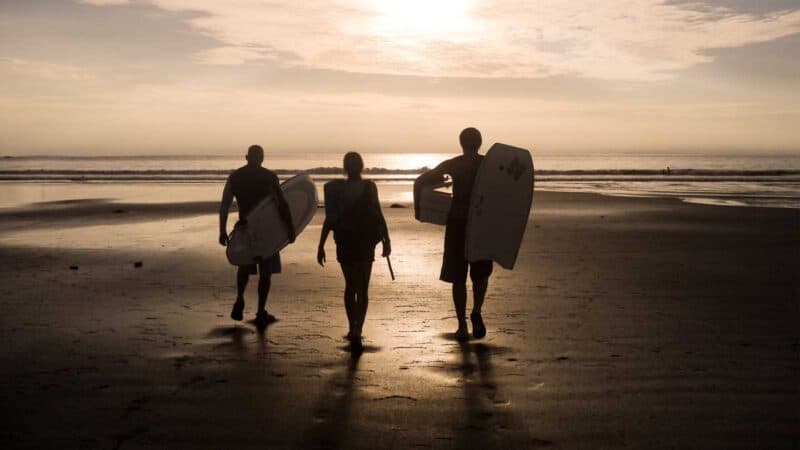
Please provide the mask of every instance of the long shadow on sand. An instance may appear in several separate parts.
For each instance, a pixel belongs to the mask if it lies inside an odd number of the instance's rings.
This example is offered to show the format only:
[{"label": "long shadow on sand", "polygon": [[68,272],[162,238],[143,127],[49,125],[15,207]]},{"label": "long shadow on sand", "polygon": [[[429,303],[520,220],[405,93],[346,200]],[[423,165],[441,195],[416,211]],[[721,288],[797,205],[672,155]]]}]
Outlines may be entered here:
[{"label": "long shadow on sand", "polygon": [[267,336],[267,331],[270,324],[263,326],[256,324],[254,319],[246,322],[249,326],[236,325],[228,326],[219,326],[212,329],[205,335],[210,338],[229,338],[230,341],[219,344],[214,347],[215,350],[230,349],[233,354],[239,357],[246,357],[248,346],[245,338],[255,334],[257,338],[255,341],[257,345],[258,355],[262,357],[266,354],[268,341]]},{"label": "long shadow on sand", "polygon": [[235,325],[233,326],[221,326],[213,328],[207,335],[207,337],[216,338],[227,338],[231,340],[223,343],[217,344],[214,348],[215,351],[224,350],[228,350],[236,356],[241,357],[246,353],[247,345],[245,341],[245,338],[255,333],[251,328]]},{"label": "long shadow on sand", "polygon": [[363,353],[379,351],[377,347],[357,345],[357,346],[350,345],[344,348],[348,353],[344,361],[344,367],[331,375],[323,387],[319,400],[315,408],[312,428],[305,434],[307,438],[297,447],[304,449],[334,449],[345,448],[344,441],[352,432],[350,428],[350,413],[356,389],[355,385],[359,362]]},{"label": "long shadow on sand", "polygon": [[445,333],[440,336],[458,344],[458,357],[455,363],[445,370],[458,372],[463,390],[463,404],[452,419],[455,438],[455,449],[482,449],[536,448],[551,446],[554,442],[530,436],[526,424],[517,418],[512,411],[512,399],[505,397],[501,383],[496,375],[492,357],[510,352],[509,348],[484,343],[464,342],[457,342],[453,333]]}]

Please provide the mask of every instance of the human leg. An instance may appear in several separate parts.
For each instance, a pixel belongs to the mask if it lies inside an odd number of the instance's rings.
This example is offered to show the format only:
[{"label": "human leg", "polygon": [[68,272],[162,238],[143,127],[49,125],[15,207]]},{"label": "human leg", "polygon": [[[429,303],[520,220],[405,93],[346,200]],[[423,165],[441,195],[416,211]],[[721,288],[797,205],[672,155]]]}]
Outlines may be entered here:
[{"label": "human leg", "polygon": [[265,312],[269,293],[271,286],[271,273],[264,273],[262,272],[259,277],[258,292],[258,306],[257,313]]},{"label": "human leg", "polygon": [[354,328],[357,320],[356,307],[356,284],[353,265],[348,263],[340,263],[344,278],[345,278],[344,300],[345,310],[349,326],[348,338],[354,334]]},{"label": "human leg", "polygon": [[261,260],[258,264],[258,272],[259,276],[258,289],[258,304],[255,321],[257,326],[264,327],[270,323],[277,321],[275,317],[267,312],[266,307],[271,286],[271,274],[280,272],[280,264],[279,253],[269,258]]},{"label": "human leg", "polygon": [[480,279],[473,281],[473,297],[474,303],[472,312],[470,316],[472,325],[473,336],[477,339],[483,338],[486,334],[486,330],[481,311],[488,285],[488,276]]},{"label": "human leg", "polygon": [[470,316],[472,324],[473,336],[478,339],[483,338],[486,334],[486,330],[482,315],[482,308],[488,287],[488,281],[493,269],[493,263],[490,261],[479,261],[470,264],[470,276],[472,280],[473,288],[473,309]]},{"label": "human leg", "polygon": [[237,301],[241,301],[244,302],[244,293],[248,283],[251,272],[250,266],[240,266],[237,271]]},{"label": "human leg", "polygon": [[237,297],[230,315],[233,320],[239,321],[243,319],[243,312],[245,304],[244,299],[244,294],[252,268],[249,266],[240,266],[237,271]]},{"label": "human leg", "polygon": [[468,264],[464,256],[464,244],[466,223],[455,222],[446,225],[443,260],[440,279],[446,282],[452,283],[452,294],[455,312],[458,323],[458,328],[456,332],[456,338],[460,341],[468,340],[468,331],[466,323],[466,284],[468,269]]},{"label": "human leg", "polygon": [[368,293],[373,261],[366,261],[356,265],[357,269],[356,306],[357,334],[360,336],[363,326],[369,303],[369,297]]},{"label": "human leg", "polygon": [[476,314],[480,315],[482,311],[482,307],[488,287],[489,277],[485,277],[480,279],[473,281],[473,292],[474,300],[472,314]]},{"label": "human leg", "polygon": [[467,299],[466,282],[460,283],[454,282],[452,285],[452,293],[456,316],[458,323],[458,328],[455,334],[457,340],[462,341],[468,339],[468,333],[466,321],[466,303]]}]

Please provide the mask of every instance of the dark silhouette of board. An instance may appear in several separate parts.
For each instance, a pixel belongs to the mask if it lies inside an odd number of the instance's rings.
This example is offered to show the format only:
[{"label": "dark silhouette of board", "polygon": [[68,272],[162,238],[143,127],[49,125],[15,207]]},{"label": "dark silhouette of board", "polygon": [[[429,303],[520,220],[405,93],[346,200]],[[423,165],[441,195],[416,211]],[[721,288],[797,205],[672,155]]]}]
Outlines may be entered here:
[{"label": "dark silhouette of board", "polygon": [[495,143],[488,151],[477,174],[471,197],[466,236],[466,259],[470,261],[493,260],[506,269],[513,269],[527,224],[532,205],[534,177],[532,156],[528,150],[499,143]]}]

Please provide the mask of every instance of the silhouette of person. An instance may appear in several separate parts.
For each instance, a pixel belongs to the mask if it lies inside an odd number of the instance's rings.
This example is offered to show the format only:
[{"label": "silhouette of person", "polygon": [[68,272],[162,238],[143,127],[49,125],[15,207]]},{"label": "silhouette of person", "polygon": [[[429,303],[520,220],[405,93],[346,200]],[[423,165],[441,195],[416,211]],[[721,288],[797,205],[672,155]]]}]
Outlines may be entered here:
[{"label": "silhouette of person", "polygon": [[392,251],[387,227],[379,202],[377,187],[374,182],[362,179],[361,175],[364,165],[361,155],[351,151],[344,156],[343,164],[347,179],[330,181],[324,187],[326,215],[321,232],[317,255],[317,262],[324,267],[326,257],[324,246],[331,230],[336,244],[336,257],[341,266],[345,282],[344,303],[349,325],[348,339],[359,344],[368,305],[368,291],[375,249],[378,242],[382,242],[382,257],[388,257]]},{"label": "silhouette of person", "polygon": [[[234,198],[238,206],[240,222],[244,221],[251,210],[268,196],[274,195],[277,201],[279,213],[287,227],[290,244],[295,241],[296,236],[289,207],[283,195],[277,175],[273,172],[263,167],[264,151],[260,145],[251,145],[248,150],[246,158],[247,164],[231,173],[224,187],[219,214],[219,243],[224,246],[228,244],[227,222],[228,214]],[[275,321],[275,317],[266,311],[266,305],[271,283],[271,274],[281,272],[280,253],[272,255],[260,255],[257,264],[239,266],[237,274],[237,297],[230,315],[233,320],[242,321],[245,303],[244,294],[250,275],[259,274],[258,293],[258,307],[255,320],[257,326],[264,326]]]},{"label": "silhouette of person", "polygon": [[484,156],[477,153],[483,141],[480,132],[474,128],[466,128],[460,134],[459,139],[463,151],[463,155],[444,161],[435,168],[420,175],[414,182],[415,218],[420,219],[419,198],[423,188],[441,185],[445,180],[445,175],[449,175],[453,184],[453,196],[447,220],[444,243],[443,261],[440,276],[441,280],[452,284],[452,292],[458,326],[455,336],[459,341],[467,341],[469,337],[466,320],[466,306],[467,298],[466,283],[468,271],[472,282],[474,301],[471,319],[474,338],[480,339],[486,335],[486,329],[482,318],[481,311],[488,285],[488,281],[494,267],[491,260],[468,262],[465,257],[466,227],[471,194],[476,175]]}]

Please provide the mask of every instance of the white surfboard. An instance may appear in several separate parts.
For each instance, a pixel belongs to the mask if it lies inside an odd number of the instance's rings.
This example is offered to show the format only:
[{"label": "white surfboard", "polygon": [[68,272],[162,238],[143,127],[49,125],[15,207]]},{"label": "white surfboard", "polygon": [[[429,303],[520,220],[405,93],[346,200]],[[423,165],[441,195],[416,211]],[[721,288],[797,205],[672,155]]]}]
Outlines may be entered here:
[{"label": "white surfboard", "polygon": [[[259,257],[269,257],[288,245],[289,238],[286,226],[278,211],[277,204],[273,196],[269,196],[256,205],[246,218],[245,222],[238,224],[230,234],[226,252],[229,262],[234,265],[246,265],[255,263]],[[289,179],[281,184],[281,189],[290,209],[296,236],[300,234],[311,220],[316,212],[318,203],[316,189],[312,179],[306,174],[300,174]]]},{"label": "white surfboard", "polygon": [[466,260],[471,261],[492,260],[509,270],[514,267],[527,224],[532,205],[534,180],[532,156],[528,150],[497,143],[488,151],[477,174],[471,197],[466,233]]}]

